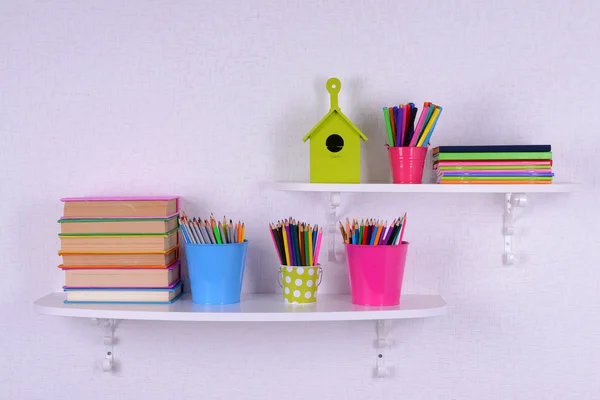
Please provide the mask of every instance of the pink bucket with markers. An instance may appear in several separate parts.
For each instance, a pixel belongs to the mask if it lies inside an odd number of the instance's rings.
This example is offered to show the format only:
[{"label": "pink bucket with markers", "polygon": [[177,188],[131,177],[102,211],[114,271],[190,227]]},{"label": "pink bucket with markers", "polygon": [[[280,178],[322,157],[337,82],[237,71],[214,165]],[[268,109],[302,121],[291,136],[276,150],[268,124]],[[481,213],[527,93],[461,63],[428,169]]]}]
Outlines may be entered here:
[{"label": "pink bucket with markers", "polygon": [[428,149],[427,147],[388,147],[388,154],[392,173],[393,183],[398,184],[421,184],[424,170],[425,161]]},{"label": "pink bucket with markers", "polygon": [[392,306],[399,305],[407,253],[409,242],[403,242],[398,245],[388,245],[378,246],[345,244],[346,256],[349,273],[352,303],[357,305],[372,306]]}]

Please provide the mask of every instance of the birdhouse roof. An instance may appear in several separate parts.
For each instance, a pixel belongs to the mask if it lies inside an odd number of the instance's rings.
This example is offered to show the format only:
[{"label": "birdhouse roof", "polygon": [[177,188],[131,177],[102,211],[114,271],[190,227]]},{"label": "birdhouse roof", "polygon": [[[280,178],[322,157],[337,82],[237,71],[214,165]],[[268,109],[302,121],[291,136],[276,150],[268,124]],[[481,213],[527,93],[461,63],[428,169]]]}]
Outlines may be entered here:
[{"label": "birdhouse roof", "polygon": [[303,139],[304,142],[308,140],[314,133],[318,131],[322,124],[328,119],[333,117],[336,113],[347,123],[350,128],[364,140],[367,141],[368,139],[341,111],[338,104],[338,94],[341,89],[341,81],[337,78],[330,78],[326,84],[326,88],[330,95],[330,100],[331,104],[329,112],[307,133]]},{"label": "birdhouse roof", "polygon": [[364,140],[367,141],[368,139],[345,115],[338,109],[332,109],[304,136],[303,141],[307,141],[314,133],[318,131],[322,124],[336,113],[348,124],[350,128]]}]

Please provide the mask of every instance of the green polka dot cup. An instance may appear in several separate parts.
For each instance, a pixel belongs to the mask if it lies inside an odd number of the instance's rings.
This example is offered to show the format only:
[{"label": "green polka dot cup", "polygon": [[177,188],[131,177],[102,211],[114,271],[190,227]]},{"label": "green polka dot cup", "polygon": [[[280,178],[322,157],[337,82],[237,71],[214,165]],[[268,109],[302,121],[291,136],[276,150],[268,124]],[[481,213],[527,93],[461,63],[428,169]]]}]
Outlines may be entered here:
[{"label": "green polka dot cup", "polygon": [[283,289],[283,294],[285,303],[292,304],[308,304],[315,303],[317,298],[317,289],[321,282],[322,278],[322,268],[319,266],[280,266],[279,284]]}]

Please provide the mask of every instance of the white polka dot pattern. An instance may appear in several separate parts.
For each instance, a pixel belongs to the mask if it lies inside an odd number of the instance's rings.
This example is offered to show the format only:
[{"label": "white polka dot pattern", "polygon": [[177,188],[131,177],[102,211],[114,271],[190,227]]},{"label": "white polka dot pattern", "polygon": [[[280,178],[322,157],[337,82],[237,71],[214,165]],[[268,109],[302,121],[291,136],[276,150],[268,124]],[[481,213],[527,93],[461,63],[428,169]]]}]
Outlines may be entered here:
[{"label": "white polka dot pattern", "polygon": [[317,280],[320,278],[319,267],[307,266],[298,267],[294,266],[281,266],[281,272],[283,276],[284,298],[285,302],[289,304],[304,304],[315,303],[317,296]]}]

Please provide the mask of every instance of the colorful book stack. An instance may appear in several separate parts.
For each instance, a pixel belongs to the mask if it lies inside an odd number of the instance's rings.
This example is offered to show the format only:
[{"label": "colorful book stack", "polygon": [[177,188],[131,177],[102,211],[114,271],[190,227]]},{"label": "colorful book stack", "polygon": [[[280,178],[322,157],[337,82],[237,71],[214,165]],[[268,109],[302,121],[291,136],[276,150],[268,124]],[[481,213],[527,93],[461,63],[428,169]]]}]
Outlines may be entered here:
[{"label": "colorful book stack", "polygon": [[437,182],[443,184],[551,184],[553,178],[551,145],[495,145],[493,146],[441,146],[433,149],[433,167],[437,175]]},{"label": "colorful book stack", "polygon": [[64,198],[64,216],[58,221],[61,225],[61,249],[59,253],[63,258],[63,264],[58,267],[65,271],[65,281],[66,303],[116,303],[139,304],[168,304],[177,300],[182,294],[178,245],[178,230],[179,198],[172,196],[159,197],[108,197]]}]

